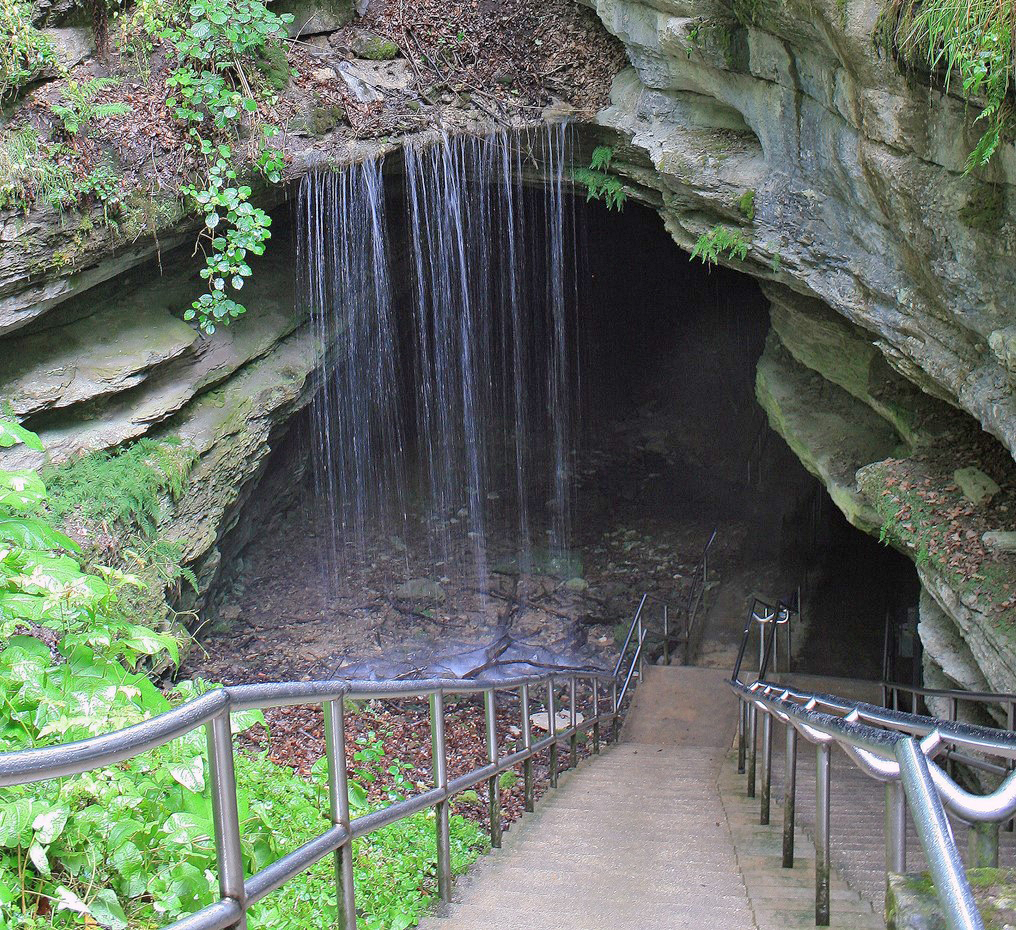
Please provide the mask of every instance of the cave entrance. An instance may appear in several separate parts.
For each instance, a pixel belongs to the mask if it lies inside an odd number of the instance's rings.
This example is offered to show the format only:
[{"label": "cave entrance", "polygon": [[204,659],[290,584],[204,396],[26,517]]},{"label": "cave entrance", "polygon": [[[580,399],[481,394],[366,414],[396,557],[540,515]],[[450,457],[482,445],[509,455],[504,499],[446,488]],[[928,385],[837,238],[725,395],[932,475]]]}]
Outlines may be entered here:
[{"label": "cave entrance", "polygon": [[[680,603],[704,544],[717,529],[712,561],[719,574],[698,651],[700,662],[731,666],[748,600],[754,593],[774,599],[801,594],[805,623],[796,634],[797,667],[805,672],[879,676],[888,590],[916,603],[903,561],[846,522],[777,434],[755,398],[755,372],[769,329],[768,303],[754,278],[725,269],[705,267],[677,249],[656,212],[631,202],[618,214],[560,187],[554,200],[540,186],[520,186],[514,209],[527,218],[521,239],[475,236],[485,262],[480,276],[460,254],[459,282],[440,280],[440,301],[421,293],[418,266],[444,246],[407,223],[414,191],[401,170],[360,176],[339,198],[382,184],[384,197],[363,211],[355,242],[370,254],[382,206],[390,239],[383,294],[371,264],[354,252],[342,260],[343,279],[370,279],[372,315],[383,304],[394,379],[362,408],[348,434],[334,424],[362,380],[324,380],[317,399],[278,439],[257,500],[274,506],[270,525],[222,546],[226,571],[217,606],[231,624],[207,640],[208,656],[187,672],[228,681],[255,665],[277,678],[394,671],[393,654],[408,670],[428,641],[480,664],[500,636],[533,648],[594,658],[608,653],[643,591]],[[454,354],[463,352],[461,319],[481,305],[502,306],[507,287],[527,294],[521,303],[535,315],[560,302],[560,312],[523,328],[521,350],[512,351],[513,332],[499,315],[477,317],[491,332],[478,361],[481,431],[456,433],[455,419],[470,415],[459,397],[435,394],[414,327],[437,306],[455,305],[451,329],[439,330]],[[350,525],[330,502],[347,494],[361,473],[398,498],[396,509],[361,517],[355,546],[335,536]],[[432,446],[457,470],[435,507]],[[425,229],[444,222],[455,198],[477,196],[474,182],[433,204]],[[377,456],[342,462],[339,478],[327,461],[361,440],[380,450]],[[516,249],[525,255],[534,280],[510,280],[504,269]],[[520,359],[525,361],[531,397],[512,399]],[[342,349],[356,321],[323,336]],[[328,282],[311,288],[319,305],[335,301]],[[486,455],[493,463],[479,482],[469,468]],[[556,415],[567,417],[567,448],[560,450]],[[483,572],[476,572],[476,536],[484,536]],[[524,481],[510,465],[519,454],[529,463]],[[491,201],[483,208],[500,223],[506,208]],[[519,544],[519,501],[528,513],[524,540]],[[515,448],[522,428],[530,430],[523,455]],[[559,364],[569,367],[567,384],[555,384]],[[429,420],[416,412],[430,391]],[[353,358],[353,365],[375,365],[370,353]],[[325,367],[349,364],[338,351]],[[563,499],[557,483],[565,473],[569,482]],[[544,351],[564,339],[564,354]],[[456,368],[450,384],[458,392],[462,381]],[[561,529],[562,499],[569,519]]]}]

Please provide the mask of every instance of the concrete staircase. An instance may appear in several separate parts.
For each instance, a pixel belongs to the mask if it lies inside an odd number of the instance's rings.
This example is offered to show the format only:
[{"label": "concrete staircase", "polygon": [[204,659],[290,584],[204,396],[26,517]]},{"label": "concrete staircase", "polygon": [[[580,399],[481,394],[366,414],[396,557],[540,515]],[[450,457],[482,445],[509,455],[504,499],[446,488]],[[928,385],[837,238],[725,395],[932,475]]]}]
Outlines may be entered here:
[{"label": "concrete staircase", "polygon": [[[757,806],[746,799],[731,750],[737,703],[719,670],[682,667],[652,667],[638,690],[619,745],[561,777],[561,786],[506,835],[504,845],[457,882],[453,904],[421,924],[422,930],[628,930],[713,930],[802,930],[813,927],[813,873],[807,868],[814,851],[803,833],[798,838],[799,867],[789,871],[780,868],[780,825],[759,829]],[[833,929],[874,930],[885,926],[869,904],[837,878],[833,884]]]}]

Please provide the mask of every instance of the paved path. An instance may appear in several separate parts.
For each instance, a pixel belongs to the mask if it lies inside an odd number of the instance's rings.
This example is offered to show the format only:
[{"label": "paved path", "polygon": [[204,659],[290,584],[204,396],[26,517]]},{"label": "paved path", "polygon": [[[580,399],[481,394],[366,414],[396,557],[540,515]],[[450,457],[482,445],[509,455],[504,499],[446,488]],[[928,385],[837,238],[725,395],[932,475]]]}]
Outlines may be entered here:
[{"label": "paved path", "polygon": [[[757,806],[746,798],[731,751],[736,705],[720,671],[696,668],[651,668],[638,692],[619,744],[561,777],[561,786],[507,834],[503,845],[456,883],[455,900],[444,915],[425,919],[420,930],[636,930],[804,930],[813,927],[813,850],[803,832],[799,840],[800,864],[793,870],[780,870],[780,827],[757,828]],[[834,930],[873,930],[885,926],[867,902],[834,877]]]}]

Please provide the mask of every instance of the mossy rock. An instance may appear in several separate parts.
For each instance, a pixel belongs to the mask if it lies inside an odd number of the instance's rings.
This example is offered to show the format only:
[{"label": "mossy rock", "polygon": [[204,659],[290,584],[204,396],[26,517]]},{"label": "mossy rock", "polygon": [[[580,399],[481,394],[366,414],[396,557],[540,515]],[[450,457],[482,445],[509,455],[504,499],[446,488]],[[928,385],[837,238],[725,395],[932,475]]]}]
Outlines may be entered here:
[{"label": "mossy rock", "polygon": [[394,59],[401,53],[397,44],[379,35],[368,32],[361,32],[356,35],[351,43],[351,50],[356,57],[374,61],[386,61]]},{"label": "mossy rock", "polygon": [[325,135],[348,121],[347,114],[343,106],[323,104],[312,108],[307,117],[306,124],[308,132],[313,136],[318,137]]},{"label": "mossy rock", "polygon": [[[927,873],[895,875],[889,877],[886,906],[887,930],[946,930],[947,925],[933,883]],[[990,930],[1011,926],[1016,922],[1016,869],[979,868],[967,870],[967,877],[986,928]]]},{"label": "mossy rock", "polygon": [[964,207],[958,211],[959,219],[968,227],[987,233],[997,233],[1002,226],[1006,213],[1006,199],[1005,184],[982,183],[977,185]]},{"label": "mossy rock", "polygon": [[291,69],[284,50],[281,46],[274,46],[266,49],[264,53],[257,61],[257,66],[271,88],[280,93],[288,86],[291,76]]}]

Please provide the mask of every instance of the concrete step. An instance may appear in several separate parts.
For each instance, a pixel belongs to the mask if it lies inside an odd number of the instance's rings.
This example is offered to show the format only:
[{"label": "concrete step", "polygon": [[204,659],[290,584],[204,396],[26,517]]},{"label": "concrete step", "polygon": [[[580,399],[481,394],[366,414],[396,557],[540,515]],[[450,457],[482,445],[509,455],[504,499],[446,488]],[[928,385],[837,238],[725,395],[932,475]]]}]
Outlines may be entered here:
[{"label": "concrete step", "polygon": [[[422,923],[421,930],[721,930],[810,930],[814,925],[814,851],[804,830],[797,831],[797,857],[794,870],[781,869],[782,824],[775,805],[773,827],[758,826],[757,802],[745,799],[743,777],[736,776],[731,748],[736,712],[721,671],[706,669],[650,668],[638,691],[621,743],[562,775],[558,790],[549,792],[535,814],[528,815],[505,835],[504,845],[456,883],[452,903]],[[885,926],[867,898],[835,875],[832,886],[833,930],[881,930]]]}]

